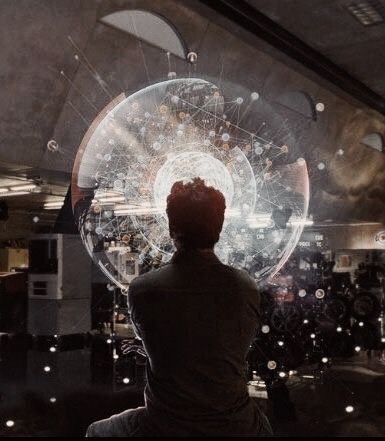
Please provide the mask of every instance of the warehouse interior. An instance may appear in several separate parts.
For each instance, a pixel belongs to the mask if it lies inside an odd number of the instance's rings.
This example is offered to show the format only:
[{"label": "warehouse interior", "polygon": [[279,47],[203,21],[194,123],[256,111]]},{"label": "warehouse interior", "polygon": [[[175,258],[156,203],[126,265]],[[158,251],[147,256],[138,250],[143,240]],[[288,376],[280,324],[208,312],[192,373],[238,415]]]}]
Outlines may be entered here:
[{"label": "warehouse interior", "polygon": [[[0,75],[3,83],[0,115],[0,435],[4,436],[83,436],[89,423],[143,404],[146,356],[131,324],[127,308],[127,289],[135,277],[163,266],[171,250],[162,214],[147,210],[146,199],[139,209],[131,204],[134,195],[154,192],[155,203],[165,197],[163,183],[189,173],[185,167],[223,179],[234,179],[228,191],[233,199],[226,232],[227,248],[219,248],[228,264],[246,270],[256,281],[261,294],[261,325],[247,359],[248,388],[268,417],[277,436],[385,436],[385,78],[384,73],[385,0],[81,0],[2,0],[0,4]],[[160,116],[151,136],[152,154],[147,158],[133,143],[123,150],[109,135],[108,118],[131,106],[126,127],[134,126],[136,106],[159,98],[166,81],[172,92],[169,108],[184,99],[201,128],[221,121],[221,130],[199,148],[200,157],[184,157],[176,164],[174,138],[163,137],[162,114],[169,111],[164,103],[158,108]],[[236,219],[239,200],[244,208],[273,206],[263,215],[255,216],[245,232]],[[178,111],[177,137],[187,139],[185,112]],[[247,173],[251,174],[250,188],[240,182]],[[107,129],[106,142],[94,139]],[[84,184],[92,175],[99,187]],[[213,92],[215,111],[206,98]],[[102,187],[109,176],[114,188]],[[142,140],[150,129],[143,125]],[[157,224],[147,221],[152,212]],[[251,142],[243,140],[252,133]]]}]

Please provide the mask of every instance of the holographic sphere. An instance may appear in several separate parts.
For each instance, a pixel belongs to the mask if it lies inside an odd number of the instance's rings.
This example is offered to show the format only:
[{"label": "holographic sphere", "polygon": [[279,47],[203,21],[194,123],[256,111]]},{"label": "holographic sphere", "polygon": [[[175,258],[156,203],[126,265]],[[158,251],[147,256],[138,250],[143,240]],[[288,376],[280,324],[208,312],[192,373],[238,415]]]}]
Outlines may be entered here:
[{"label": "holographic sphere", "polygon": [[129,96],[122,94],[107,106],[91,125],[78,150],[72,177],[72,200],[75,217],[85,246],[96,263],[117,286],[124,290],[139,272],[168,262],[174,250],[169,234],[167,217],[165,212],[167,196],[174,182],[200,177],[224,194],[227,206],[224,225],[220,240],[216,247],[216,253],[223,262],[246,270],[259,282],[275,274],[284,264],[296,245],[306,221],[309,198],[309,184],[306,162],[300,157],[288,164],[284,159],[290,146],[277,146],[271,140],[262,138],[243,123],[243,118],[256,102],[255,93],[248,96],[225,97],[217,86],[202,79],[189,78],[171,80],[152,85]]}]

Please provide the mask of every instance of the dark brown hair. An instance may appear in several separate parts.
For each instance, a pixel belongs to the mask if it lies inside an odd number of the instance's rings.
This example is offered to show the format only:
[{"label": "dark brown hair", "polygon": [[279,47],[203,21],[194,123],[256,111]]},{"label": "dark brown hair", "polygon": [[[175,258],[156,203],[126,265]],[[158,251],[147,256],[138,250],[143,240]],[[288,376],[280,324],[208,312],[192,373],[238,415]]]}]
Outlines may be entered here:
[{"label": "dark brown hair", "polygon": [[167,213],[169,220],[169,224],[170,236],[181,244],[185,248],[212,248],[218,240],[223,226],[225,206],[225,198],[221,192],[212,187],[206,186],[204,180],[198,177],[185,184],[181,181],[175,182],[171,188],[171,192],[167,198]]}]

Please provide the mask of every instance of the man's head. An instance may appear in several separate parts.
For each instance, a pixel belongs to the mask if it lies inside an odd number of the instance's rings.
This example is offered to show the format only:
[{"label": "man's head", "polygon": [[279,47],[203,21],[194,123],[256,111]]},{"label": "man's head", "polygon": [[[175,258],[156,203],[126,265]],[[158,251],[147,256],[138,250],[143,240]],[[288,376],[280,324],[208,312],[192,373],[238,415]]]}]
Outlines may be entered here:
[{"label": "man's head", "polygon": [[223,224],[225,207],[225,199],[222,193],[212,187],[206,186],[203,180],[195,177],[192,181],[185,184],[181,181],[174,183],[171,189],[171,192],[167,198],[167,213],[169,220],[169,225],[170,235],[178,247],[189,248],[213,248],[219,237]]}]

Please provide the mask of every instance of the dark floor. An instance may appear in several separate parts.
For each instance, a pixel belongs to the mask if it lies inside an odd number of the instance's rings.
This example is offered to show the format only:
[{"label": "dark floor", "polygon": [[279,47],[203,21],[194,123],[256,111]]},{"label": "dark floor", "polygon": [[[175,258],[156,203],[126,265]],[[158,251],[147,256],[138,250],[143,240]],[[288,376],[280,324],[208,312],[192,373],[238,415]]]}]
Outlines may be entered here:
[{"label": "dark floor", "polygon": [[[142,404],[142,387],[133,384],[125,385],[118,365],[113,369],[108,365],[98,367],[99,373],[90,373],[90,354],[88,349],[58,354],[36,353],[22,354],[14,353],[2,358],[0,372],[0,436],[65,436],[70,437],[83,436],[86,428],[92,421],[103,418],[130,407],[136,407]],[[275,434],[281,436],[385,436],[385,365],[377,359],[376,353],[370,360],[364,353],[351,359],[336,362],[320,379],[302,378],[301,374],[291,376],[287,384],[290,390],[291,398],[295,405],[298,418],[296,422],[285,422],[278,420],[272,414],[271,403],[265,399],[260,399],[260,403],[270,418]],[[355,410],[347,414],[345,408],[351,404]],[[116,381],[106,380],[103,385],[103,375]],[[6,427],[9,421],[14,421],[13,427]],[[51,371],[45,372],[44,367],[50,365]]]}]

